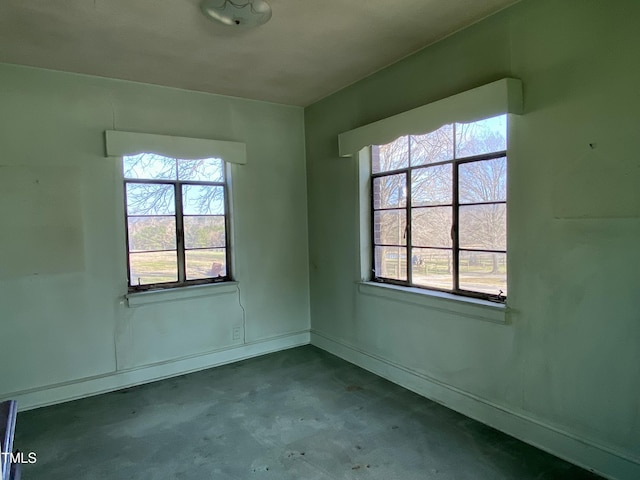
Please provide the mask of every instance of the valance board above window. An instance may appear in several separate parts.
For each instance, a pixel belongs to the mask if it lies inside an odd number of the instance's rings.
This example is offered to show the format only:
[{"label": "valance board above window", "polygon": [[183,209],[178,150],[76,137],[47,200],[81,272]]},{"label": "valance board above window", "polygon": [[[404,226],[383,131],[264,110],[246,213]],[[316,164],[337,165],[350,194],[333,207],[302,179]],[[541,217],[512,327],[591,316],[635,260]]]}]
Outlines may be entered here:
[{"label": "valance board above window", "polygon": [[149,134],[122,131],[106,130],[105,135],[106,157],[118,157],[148,153],[153,153],[172,158],[187,159],[220,158],[229,163],[242,164],[247,164],[246,146],[244,143],[228,141],[183,137]]},{"label": "valance board above window", "polygon": [[436,130],[446,124],[471,122],[507,113],[516,114],[521,114],[523,109],[522,83],[520,79],[506,78],[427,104],[416,108],[357,128],[338,135],[339,151],[340,157],[351,157],[365,147],[372,145],[384,145],[404,135],[416,135],[428,133]]}]

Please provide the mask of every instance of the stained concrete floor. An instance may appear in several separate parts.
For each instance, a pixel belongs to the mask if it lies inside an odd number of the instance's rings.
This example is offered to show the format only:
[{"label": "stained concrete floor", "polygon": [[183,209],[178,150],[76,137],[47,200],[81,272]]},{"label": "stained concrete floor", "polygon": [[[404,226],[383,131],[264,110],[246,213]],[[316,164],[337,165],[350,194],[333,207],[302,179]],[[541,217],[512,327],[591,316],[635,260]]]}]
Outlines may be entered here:
[{"label": "stained concrete floor", "polygon": [[419,396],[314,347],[306,346],[133,388],[18,414],[16,446],[25,452],[37,452],[37,463],[23,466],[24,480],[91,479],[279,480],[362,479],[401,480],[597,479],[594,475]]}]

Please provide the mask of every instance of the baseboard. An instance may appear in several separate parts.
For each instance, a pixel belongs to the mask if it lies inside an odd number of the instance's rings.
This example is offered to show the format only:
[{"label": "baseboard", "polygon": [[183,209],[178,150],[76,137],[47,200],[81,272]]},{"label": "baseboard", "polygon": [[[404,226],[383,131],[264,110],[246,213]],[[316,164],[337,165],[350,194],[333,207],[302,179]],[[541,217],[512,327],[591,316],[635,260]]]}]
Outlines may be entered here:
[{"label": "baseboard", "polygon": [[303,331],[231,347],[197,355],[190,356],[127,370],[123,370],[112,373],[44,387],[5,395],[3,397],[17,400],[20,411],[32,409],[87,397],[193,372],[295,347],[310,344],[310,331]]},{"label": "baseboard", "polygon": [[311,344],[343,359],[456,411],[572,463],[610,479],[619,480],[635,480],[640,478],[640,460],[615,450],[543,422],[520,412],[498,405],[469,393],[448,385],[415,371],[320,332],[311,330]]}]

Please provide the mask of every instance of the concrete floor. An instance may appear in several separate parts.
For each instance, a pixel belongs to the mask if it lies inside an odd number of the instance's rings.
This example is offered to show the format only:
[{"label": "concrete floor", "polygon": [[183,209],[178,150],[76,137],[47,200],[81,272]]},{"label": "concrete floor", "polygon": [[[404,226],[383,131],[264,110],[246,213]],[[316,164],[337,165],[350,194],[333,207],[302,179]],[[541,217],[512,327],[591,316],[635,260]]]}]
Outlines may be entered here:
[{"label": "concrete floor", "polygon": [[25,452],[37,452],[37,464],[23,466],[24,480],[91,479],[204,479],[227,480],[403,479],[472,480],[487,479],[594,479],[598,477],[430,401],[311,346],[306,346],[133,388],[18,414],[16,446]]}]

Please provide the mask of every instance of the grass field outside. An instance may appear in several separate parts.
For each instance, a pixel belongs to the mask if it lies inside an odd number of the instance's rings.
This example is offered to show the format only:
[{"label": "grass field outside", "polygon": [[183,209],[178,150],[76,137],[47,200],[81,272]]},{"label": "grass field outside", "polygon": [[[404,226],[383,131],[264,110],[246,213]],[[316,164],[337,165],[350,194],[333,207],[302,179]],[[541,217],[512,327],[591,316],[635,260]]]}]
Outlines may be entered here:
[{"label": "grass field outside", "polygon": [[[459,284],[461,289],[486,293],[492,295],[497,295],[501,290],[503,296],[507,296],[506,273],[506,256],[498,257],[495,266],[491,254],[484,253],[473,259],[466,259],[460,262]],[[449,255],[444,253],[439,255],[426,256],[412,263],[412,277],[413,283],[419,286],[430,287],[447,290],[451,290],[453,286],[453,279]],[[382,276],[393,279],[406,280],[406,259],[401,259],[399,263],[397,258],[383,259]]]},{"label": "grass field outside", "polygon": [[[144,285],[177,281],[177,253],[173,250],[163,252],[130,253],[131,285]],[[214,278],[219,275],[224,276],[226,272],[226,264],[225,249],[211,249],[207,250],[189,250],[185,251],[187,280]]]}]

